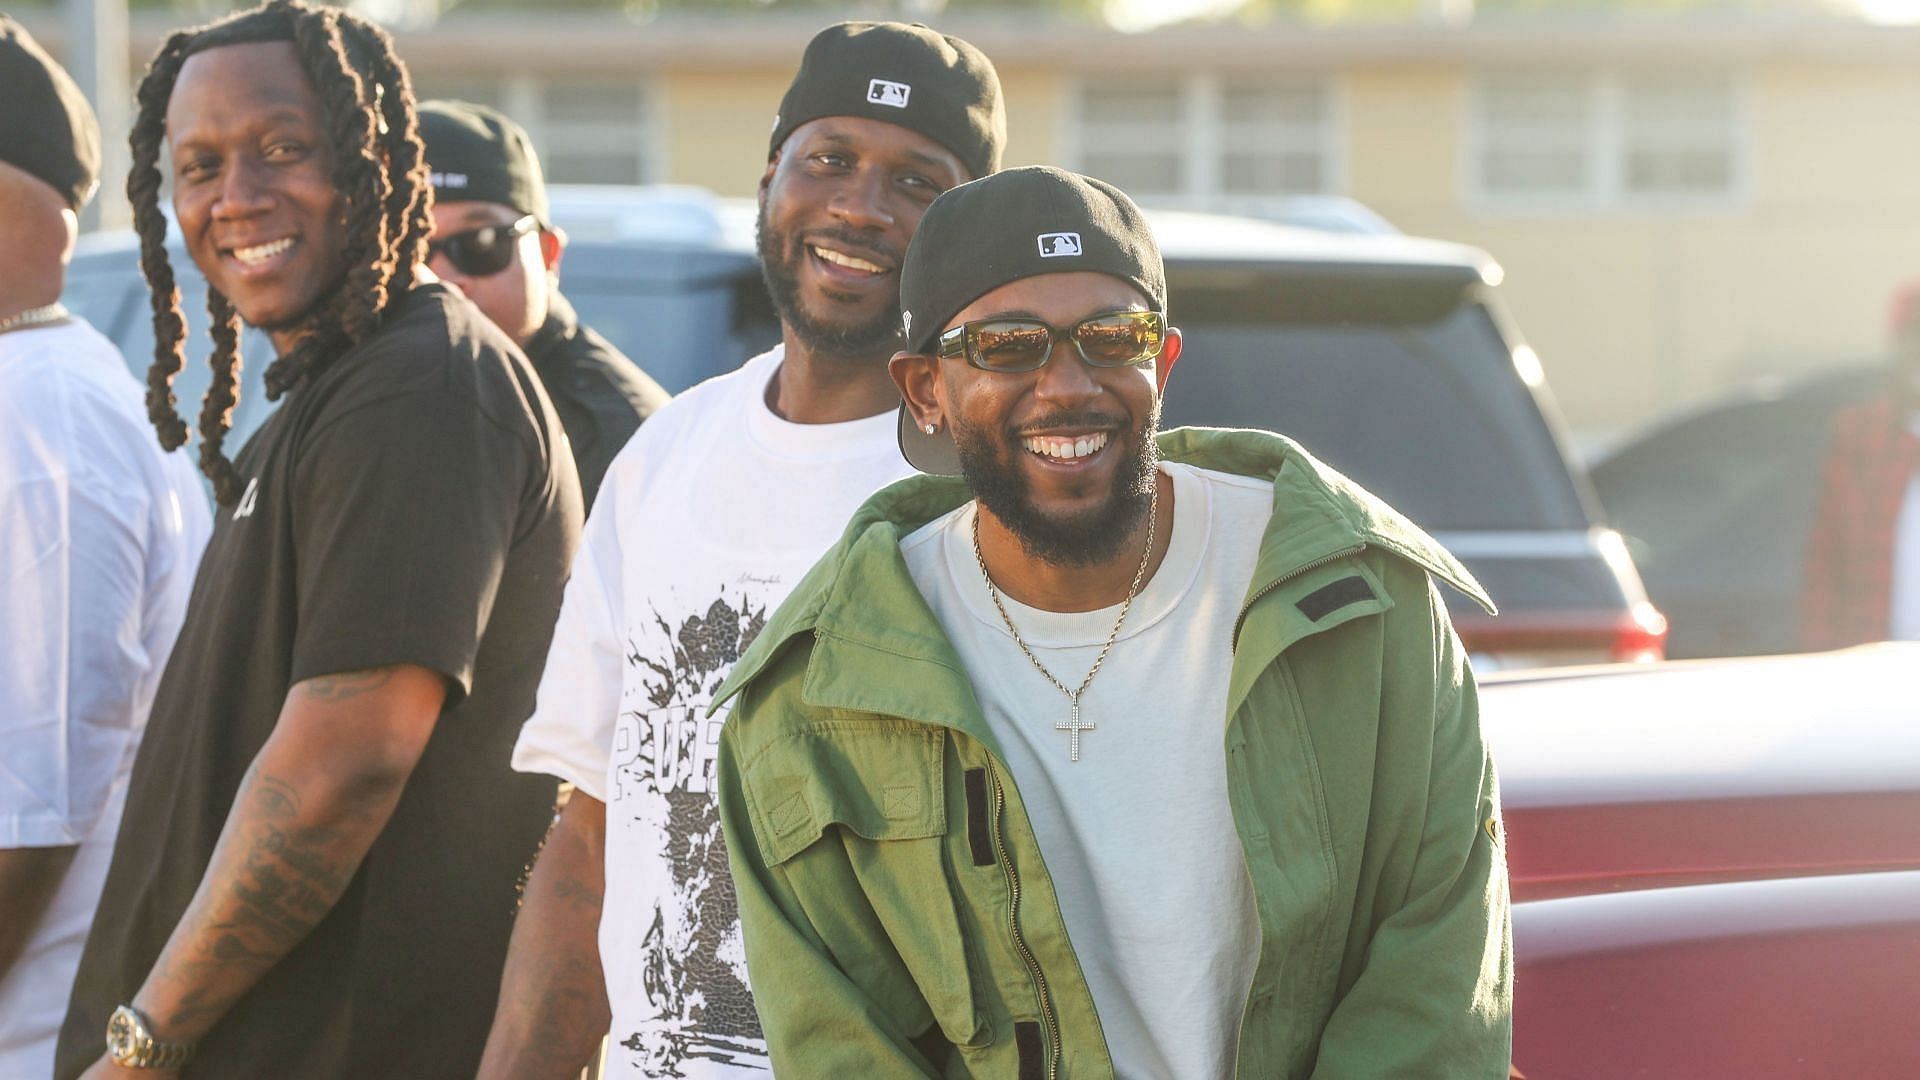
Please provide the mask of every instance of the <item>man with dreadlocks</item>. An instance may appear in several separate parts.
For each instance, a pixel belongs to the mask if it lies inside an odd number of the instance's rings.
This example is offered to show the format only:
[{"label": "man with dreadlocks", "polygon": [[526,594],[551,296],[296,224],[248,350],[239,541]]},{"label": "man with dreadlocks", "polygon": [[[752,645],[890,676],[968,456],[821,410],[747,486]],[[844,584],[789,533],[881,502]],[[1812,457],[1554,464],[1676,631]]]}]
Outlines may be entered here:
[{"label": "man with dreadlocks", "polygon": [[[210,288],[215,376],[201,415],[202,460],[222,506],[131,780],[124,822],[60,1037],[55,1076],[470,1077],[483,1044],[520,875],[549,817],[554,785],[507,771],[508,748],[531,700],[581,518],[578,482],[557,418],[524,357],[480,311],[424,269],[430,195],[410,83],[384,32],[337,9],[282,0],[167,39],[141,83],[128,188],[154,302],[157,347],[148,405],[165,446],[185,438],[169,392],[184,334],[158,199],[165,153],[179,233]],[[284,403],[232,462],[221,448],[234,398],[239,320],[266,331],[278,353],[265,382]]]},{"label": "man with dreadlocks", "polygon": [[58,302],[77,231],[77,214],[96,188],[101,145],[94,114],[78,87],[16,21],[0,13],[0,211],[0,439],[0,794],[0,1077],[47,1077],[66,998],[101,890],[126,794],[129,768],[167,657],[181,625],[201,549],[211,524],[200,483],[185,453],[162,454],[146,422],[139,388],[114,345]]},{"label": "man with dreadlocks", "polygon": [[712,781],[719,721],[705,715],[715,688],[761,627],[870,492],[907,473],[896,440],[898,397],[886,365],[901,340],[898,265],[922,214],[939,192],[997,169],[1006,131],[998,78],[988,58],[968,42],[904,23],[840,23],[814,36],[777,114],[759,187],[758,244],[764,275],[782,320],[783,343],[732,372],[688,390],[646,420],[609,470],[576,561],[537,705],[513,753],[516,768],[556,775],[577,785],[530,877],[481,1074],[490,1080],[575,1076],[611,1023],[610,1074],[711,1079],[768,1076],[766,1042],[753,1004]]}]

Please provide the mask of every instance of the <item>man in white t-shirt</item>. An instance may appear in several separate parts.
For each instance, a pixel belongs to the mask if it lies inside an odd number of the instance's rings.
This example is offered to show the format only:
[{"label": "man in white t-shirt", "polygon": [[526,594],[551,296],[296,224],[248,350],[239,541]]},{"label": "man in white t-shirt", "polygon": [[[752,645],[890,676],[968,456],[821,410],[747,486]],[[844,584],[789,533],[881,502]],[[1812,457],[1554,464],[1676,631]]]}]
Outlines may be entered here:
[{"label": "man in white t-shirt", "polygon": [[745,959],[711,782],[720,720],[706,716],[713,693],[743,650],[868,494],[908,473],[895,444],[896,391],[886,366],[899,341],[898,266],[921,214],[940,192],[997,169],[1005,125],[993,66],[967,42],[899,23],[842,23],[814,37],[776,119],[760,191],[759,248],[766,279],[784,324],[781,346],[681,395],[651,417],[612,464],[582,539],[535,709],[514,751],[516,769],[553,774],[575,786],[531,874],[517,921],[482,1077],[572,1077],[608,1033],[609,1074],[672,1077],[766,1075],[765,1042],[747,985]]},{"label": "man in white t-shirt", "polygon": [[1504,1076],[1510,1050],[1510,938],[1496,786],[1462,652],[1432,577],[1486,603],[1465,569],[1405,519],[1276,434],[1192,429],[1158,434],[1160,394],[1181,352],[1157,247],[1138,207],[1110,185],[1053,169],[1021,167],[950,190],[928,210],[901,269],[906,349],[890,365],[904,396],[899,442],[922,476],[877,493],[767,626],[717,697],[735,704],[719,745],[719,796],[750,971],[775,1072],[792,1076],[1118,1076],[1136,1080],[1326,1076]]},{"label": "man in white t-shirt", "polygon": [[98,133],[90,108],[76,86],[15,22],[0,19],[0,185],[0,401],[0,1077],[44,1077],[52,1072],[55,1040],[109,860],[136,748],[181,620],[210,522],[201,484],[183,453],[163,454],[147,425],[140,388],[113,344],[58,304],[81,208],[95,186],[99,157]]}]

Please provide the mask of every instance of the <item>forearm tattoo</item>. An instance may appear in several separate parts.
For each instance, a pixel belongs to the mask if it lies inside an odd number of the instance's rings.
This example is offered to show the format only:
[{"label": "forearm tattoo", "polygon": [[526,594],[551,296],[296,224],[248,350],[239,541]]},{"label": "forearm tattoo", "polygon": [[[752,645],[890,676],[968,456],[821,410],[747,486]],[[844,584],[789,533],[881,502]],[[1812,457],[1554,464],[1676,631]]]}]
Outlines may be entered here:
[{"label": "forearm tattoo", "polygon": [[313,678],[300,683],[298,689],[309,697],[322,701],[342,701],[383,688],[392,680],[395,668],[384,667],[339,673]]},{"label": "forearm tattoo", "polygon": [[354,792],[315,808],[292,781],[262,772],[257,763],[248,771],[207,877],[147,985],[172,1005],[163,1011],[169,1027],[189,1031],[211,1025],[324,918],[345,891],[392,805],[391,795]]}]

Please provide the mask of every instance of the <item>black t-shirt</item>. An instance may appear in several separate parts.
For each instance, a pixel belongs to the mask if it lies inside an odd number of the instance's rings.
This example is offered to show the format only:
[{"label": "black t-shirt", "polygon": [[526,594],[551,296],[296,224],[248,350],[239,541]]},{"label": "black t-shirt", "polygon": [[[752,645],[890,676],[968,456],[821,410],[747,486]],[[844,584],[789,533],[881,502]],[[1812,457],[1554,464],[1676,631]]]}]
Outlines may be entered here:
[{"label": "black t-shirt", "polygon": [[448,702],[392,817],[335,908],[206,1037],[187,1076],[226,1078],[472,1077],[489,1028],[521,876],[550,820],[554,781],[511,771],[510,748],[532,706],[582,518],[578,485],[554,412],[525,359],[475,307],[442,285],[416,287],[376,334],[299,384],[235,460],[247,489],[237,506],[221,509],[137,757],[116,848],[61,1034],[55,1076],[74,1077],[101,1053],[109,1013],[133,997],[198,887],[245,772],[269,735],[291,685],[321,675],[403,662],[445,674]]},{"label": "black t-shirt", "polygon": [[526,344],[526,352],[545,386],[571,442],[586,505],[590,509],[607,468],[640,424],[670,398],[663,388],[622,353],[594,331],[580,324],[570,304],[556,292],[545,324]]}]

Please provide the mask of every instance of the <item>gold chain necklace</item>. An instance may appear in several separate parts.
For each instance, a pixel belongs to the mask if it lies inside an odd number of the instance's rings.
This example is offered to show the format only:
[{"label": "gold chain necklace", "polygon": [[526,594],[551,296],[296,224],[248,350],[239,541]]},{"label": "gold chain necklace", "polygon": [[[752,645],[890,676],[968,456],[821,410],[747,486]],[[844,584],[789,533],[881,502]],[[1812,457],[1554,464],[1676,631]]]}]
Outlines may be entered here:
[{"label": "gold chain necklace", "polygon": [[1157,515],[1158,477],[1156,472],[1149,507],[1149,526],[1143,555],[1118,616],[1095,661],[1077,689],[1069,690],[1041,662],[1025,642],[1003,604],[984,560],[979,539],[979,509],[977,505],[972,530],[973,549],[990,597],[1004,624],[1027,659],[1042,676],[1068,699],[1070,707],[1069,719],[1056,723],[1055,729],[1070,735],[1070,760],[1077,763],[1080,759],[1080,740],[1083,732],[1096,729],[1096,723],[1081,719],[1081,698],[1097,674],[1115,643],[1142,584],[1154,549]]}]

